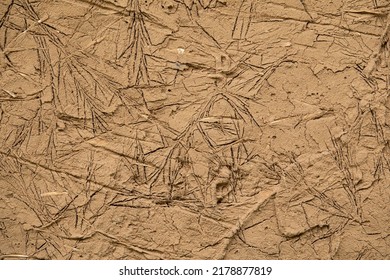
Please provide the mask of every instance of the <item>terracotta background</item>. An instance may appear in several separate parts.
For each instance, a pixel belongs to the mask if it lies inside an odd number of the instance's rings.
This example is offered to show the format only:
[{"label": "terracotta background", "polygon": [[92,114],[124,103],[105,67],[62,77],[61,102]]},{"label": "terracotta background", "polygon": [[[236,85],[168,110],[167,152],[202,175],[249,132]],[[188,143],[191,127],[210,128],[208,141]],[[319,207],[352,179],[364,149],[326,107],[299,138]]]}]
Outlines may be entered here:
[{"label": "terracotta background", "polygon": [[0,259],[390,259],[390,185],[389,42],[390,6],[388,0],[175,0],[1,0],[0,5]]}]

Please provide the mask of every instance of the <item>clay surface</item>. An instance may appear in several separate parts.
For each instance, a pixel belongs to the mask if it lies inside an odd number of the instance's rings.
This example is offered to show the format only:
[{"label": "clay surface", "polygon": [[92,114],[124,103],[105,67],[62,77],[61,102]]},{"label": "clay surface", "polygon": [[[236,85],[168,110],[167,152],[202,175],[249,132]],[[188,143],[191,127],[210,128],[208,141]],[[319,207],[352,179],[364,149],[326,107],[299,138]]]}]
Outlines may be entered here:
[{"label": "clay surface", "polygon": [[386,0],[64,0],[0,0],[0,259],[390,259],[390,136],[389,61],[390,3]]}]

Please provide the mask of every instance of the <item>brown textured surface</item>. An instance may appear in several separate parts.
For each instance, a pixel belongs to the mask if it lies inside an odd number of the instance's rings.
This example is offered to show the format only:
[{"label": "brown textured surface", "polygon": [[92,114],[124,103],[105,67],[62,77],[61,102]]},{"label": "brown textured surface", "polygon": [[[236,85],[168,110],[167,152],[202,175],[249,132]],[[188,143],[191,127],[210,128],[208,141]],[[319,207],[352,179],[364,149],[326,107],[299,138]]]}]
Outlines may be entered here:
[{"label": "brown textured surface", "polygon": [[342,0],[328,1],[306,0],[62,0],[1,0],[0,7],[0,258],[79,259],[390,259],[390,138],[388,42],[390,7],[387,0]]}]

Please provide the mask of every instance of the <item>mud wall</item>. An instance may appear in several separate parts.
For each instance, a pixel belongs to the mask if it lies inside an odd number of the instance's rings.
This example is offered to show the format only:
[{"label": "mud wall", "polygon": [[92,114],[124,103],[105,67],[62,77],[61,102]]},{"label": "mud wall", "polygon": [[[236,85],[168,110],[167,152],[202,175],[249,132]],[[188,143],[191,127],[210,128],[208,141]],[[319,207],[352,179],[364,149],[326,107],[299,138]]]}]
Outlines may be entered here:
[{"label": "mud wall", "polygon": [[0,257],[27,259],[390,259],[390,223],[389,68],[388,47],[390,16],[389,1],[337,0],[332,1],[296,0],[69,0],[58,1],[2,0],[0,7]]}]

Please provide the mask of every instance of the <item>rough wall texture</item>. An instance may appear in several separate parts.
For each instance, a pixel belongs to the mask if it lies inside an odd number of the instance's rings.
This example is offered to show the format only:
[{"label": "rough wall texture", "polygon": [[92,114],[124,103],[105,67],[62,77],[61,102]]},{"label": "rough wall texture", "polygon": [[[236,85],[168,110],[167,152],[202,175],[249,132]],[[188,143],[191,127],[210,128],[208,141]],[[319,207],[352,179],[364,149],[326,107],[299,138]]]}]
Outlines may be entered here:
[{"label": "rough wall texture", "polygon": [[96,0],[1,0],[0,8],[0,258],[79,259],[390,259],[390,145],[389,52],[390,6],[387,0]]}]

